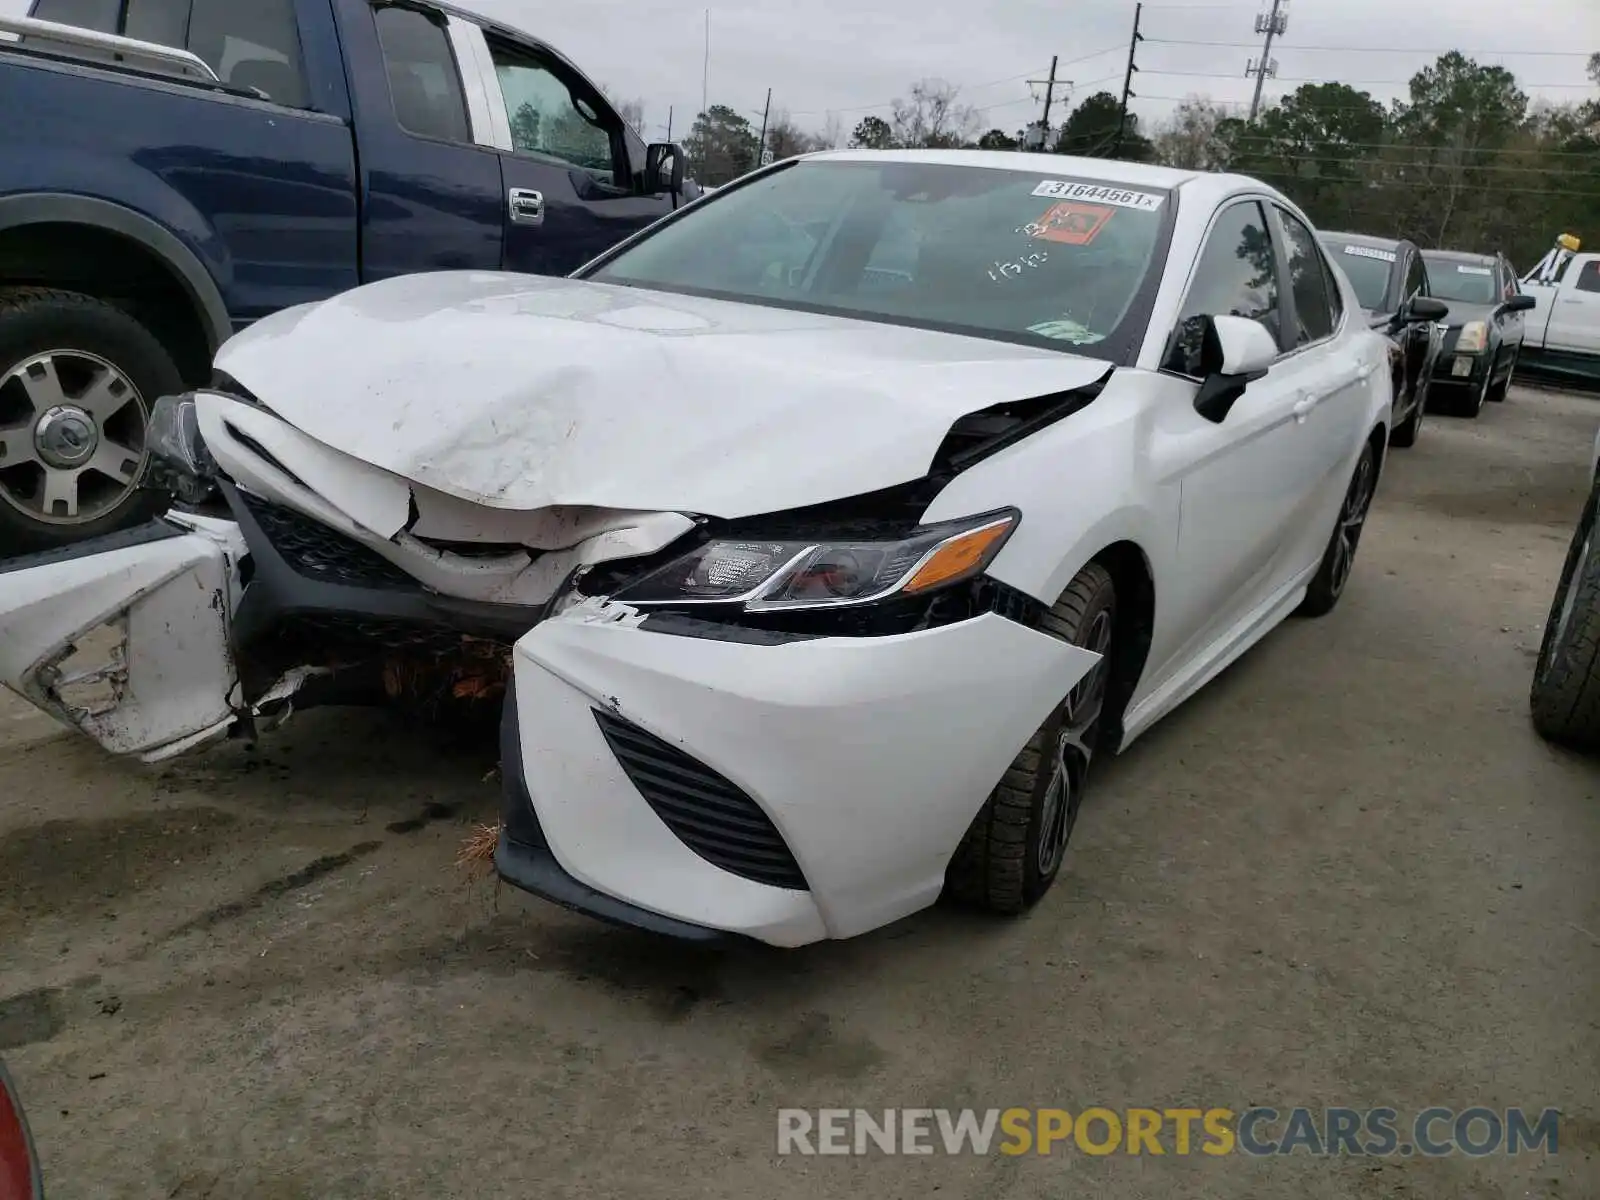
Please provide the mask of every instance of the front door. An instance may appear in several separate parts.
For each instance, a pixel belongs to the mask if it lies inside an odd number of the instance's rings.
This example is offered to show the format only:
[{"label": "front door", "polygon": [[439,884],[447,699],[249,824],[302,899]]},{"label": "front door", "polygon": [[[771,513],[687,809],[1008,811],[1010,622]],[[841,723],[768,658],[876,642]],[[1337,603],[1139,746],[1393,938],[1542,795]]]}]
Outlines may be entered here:
[{"label": "front door", "polygon": [[[1156,482],[1180,486],[1181,510],[1174,579],[1151,650],[1151,683],[1159,688],[1179,666],[1204,651],[1270,597],[1284,570],[1284,550],[1315,481],[1306,457],[1302,426],[1313,405],[1303,393],[1305,381],[1289,357],[1247,388],[1221,423],[1213,423],[1193,410],[1198,384],[1185,360],[1179,337],[1163,373],[1172,400],[1159,406],[1150,446]],[[1292,312],[1280,291],[1279,248],[1257,200],[1238,201],[1218,213],[1209,233],[1184,304],[1180,325],[1200,316],[1233,315],[1257,319],[1285,346],[1281,333]]]},{"label": "front door", "polygon": [[1588,353],[1600,353],[1600,256],[1584,255],[1570,263],[1558,289],[1549,294],[1552,304],[1546,339],[1547,349]]},{"label": "front door", "polygon": [[495,77],[510,127],[512,150],[502,155],[505,213],[505,268],[549,275],[566,275],[634,232],[671,211],[670,196],[642,194],[642,162],[634,162],[642,148],[598,90],[562,60],[531,47],[514,44],[486,31]]}]

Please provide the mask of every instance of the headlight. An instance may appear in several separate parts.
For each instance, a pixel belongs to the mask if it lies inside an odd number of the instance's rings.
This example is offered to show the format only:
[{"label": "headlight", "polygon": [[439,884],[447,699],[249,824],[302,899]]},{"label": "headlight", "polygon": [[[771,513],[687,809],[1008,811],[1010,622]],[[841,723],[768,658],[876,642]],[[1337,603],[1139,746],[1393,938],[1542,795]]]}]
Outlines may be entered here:
[{"label": "headlight", "polygon": [[147,429],[147,442],[151,462],[149,486],[172,493],[182,502],[198,504],[213,491],[217,466],[200,435],[193,393],[186,394],[160,397],[152,409]]},{"label": "headlight", "polygon": [[1473,321],[1464,325],[1461,331],[1456,344],[1456,351],[1464,353],[1477,353],[1483,351],[1486,346],[1488,333],[1487,323],[1480,321]]},{"label": "headlight", "polygon": [[984,571],[1021,519],[1013,511],[924,527],[903,538],[887,540],[745,540],[715,539],[615,593],[613,598],[629,604],[741,604],[749,612],[864,604],[898,595],[918,595],[971,577]]}]

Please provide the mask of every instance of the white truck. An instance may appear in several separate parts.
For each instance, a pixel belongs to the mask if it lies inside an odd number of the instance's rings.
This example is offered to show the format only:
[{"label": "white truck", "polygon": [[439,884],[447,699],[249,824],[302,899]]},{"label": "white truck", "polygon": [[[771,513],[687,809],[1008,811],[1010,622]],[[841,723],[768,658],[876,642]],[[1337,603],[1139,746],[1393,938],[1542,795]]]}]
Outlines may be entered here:
[{"label": "white truck", "polygon": [[1600,386],[1600,254],[1581,252],[1581,242],[1571,235],[1562,235],[1555,247],[1521,280],[1522,291],[1536,299],[1536,307],[1527,313],[1520,366],[1531,373]]}]

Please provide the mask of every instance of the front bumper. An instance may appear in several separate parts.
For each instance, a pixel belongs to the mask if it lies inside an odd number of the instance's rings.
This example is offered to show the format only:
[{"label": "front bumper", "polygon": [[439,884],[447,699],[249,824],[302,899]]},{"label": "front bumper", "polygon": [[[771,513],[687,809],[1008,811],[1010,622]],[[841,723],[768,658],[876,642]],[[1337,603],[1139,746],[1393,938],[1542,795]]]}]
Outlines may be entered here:
[{"label": "front bumper", "polygon": [[1097,656],[994,614],[900,636],[738,640],[655,631],[628,607],[593,600],[540,624],[515,644],[513,693],[507,714],[505,828],[496,862],[506,881],[603,918],[695,938],[732,933],[783,946],[854,936],[928,906],[941,892],[946,866],[981,803],[1046,714],[1098,660]]}]

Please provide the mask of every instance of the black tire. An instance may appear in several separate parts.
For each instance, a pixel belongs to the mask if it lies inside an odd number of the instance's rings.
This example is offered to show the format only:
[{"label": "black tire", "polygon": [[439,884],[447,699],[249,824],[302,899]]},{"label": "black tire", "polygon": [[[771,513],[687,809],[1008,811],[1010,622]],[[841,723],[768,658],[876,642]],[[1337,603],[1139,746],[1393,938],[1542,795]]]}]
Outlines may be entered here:
[{"label": "black tire", "polygon": [[1461,414],[1468,419],[1477,419],[1488,396],[1489,388],[1489,381],[1492,375],[1492,371],[1487,371],[1481,384],[1476,389],[1472,389],[1463,403]]},{"label": "black tire", "polygon": [[1600,541],[1595,538],[1597,509],[1600,505],[1600,483],[1592,488],[1571,542],[1547,619],[1530,693],[1530,708],[1535,729],[1548,740],[1582,750],[1600,749]]},{"label": "black tire", "polygon": [[76,520],[64,517],[49,520],[21,508],[30,492],[37,504],[48,466],[26,462],[7,469],[5,458],[0,458],[0,557],[63,545],[132,526],[150,518],[166,506],[165,497],[137,486],[147,462],[143,440],[150,410],[158,396],[182,391],[182,378],[170,355],[149,331],[121,309],[85,294],[44,288],[0,289],[0,430],[26,428],[35,415],[19,397],[19,382],[5,383],[11,372],[32,358],[52,352],[85,355],[109,365],[131,385],[134,392],[117,414],[119,442],[138,457],[124,459],[120,469],[132,477],[131,485],[100,476],[112,491],[103,508]]},{"label": "black tire", "polygon": [[1376,487],[1379,466],[1370,439],[1363,447],[1322,560],[1295,615],[1310,618],[1320,617],[1332,611],[1341,597],[1353,569],[1354,559]]},{"label": "black tire", "polygon": [[1389,445],[1400,448],[1410,448],[1415,445],[1423,419],[1427,398],[1423,386],[1419,383],[1416,403],[1411,413],[1404,422],[1394,428],[1389,439]]},{"label": "black tire", "polygon": [[1514,350],[1509,353],[1510,362],[1504,381],[1489,388],[1487,398],[1490,402],[1499,403],[1504,402],[1507,398],[1516,367],[1519,350]]},{"label": "black tire", "polygon": [[1081,570],[1040,623],[1043,631],[1068,642],[1096,650],[1103,656],[1099,664],[1055,709],[1024,746],[973,820],[947,870],[946,891],[957,900],[1003,914],[1016,914],[1032,906],[1049,888],[1058,873],[1080,809],[1092,758],[1104,726],[1103,711],[1116,629],[1117,601],[1112,575],[1097,562]]}]

